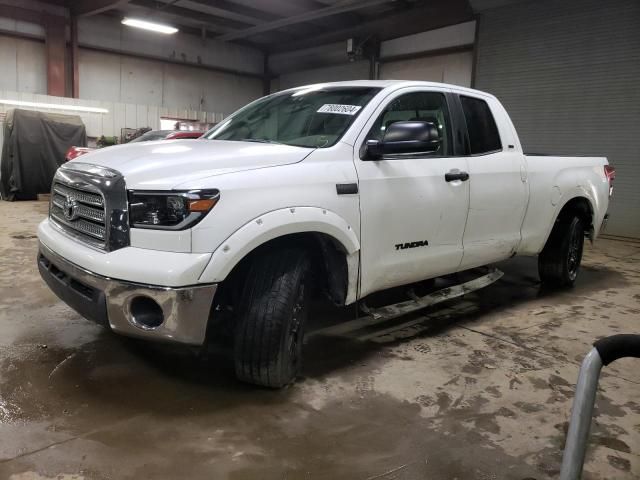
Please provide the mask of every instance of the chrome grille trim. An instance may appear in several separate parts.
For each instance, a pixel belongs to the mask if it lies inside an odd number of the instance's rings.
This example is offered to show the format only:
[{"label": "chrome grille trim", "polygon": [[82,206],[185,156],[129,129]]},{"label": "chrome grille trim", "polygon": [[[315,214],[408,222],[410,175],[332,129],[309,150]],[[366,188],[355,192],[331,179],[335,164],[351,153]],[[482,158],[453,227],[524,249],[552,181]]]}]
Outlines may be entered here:
[{"label": "chrome grille trim", "polygon": [[129,245],[128,209],[126,187],[123,176],[117,171],[103,167],[98,167],[87,164],[77,164],[69,162],[58,169],[53,179],[49,209],[50,221],[57,229],[80,242],[97,249],[111,251]]},{"label": "chrome grille trim", "polygon": [[[100,248],[104,248],[106,244],[106,227],[104,206],[105,202],[101,193],[65,184],[58,178],[53,182],[50,209],[50,217],[64,230],[72,230],[76,237]],[[73,219],[65,216],[65,203],[70,200],[74,202]],[[92,241],[83,236],[91,237]]]},{"label": "chrome grille trim", "polygon": [[51,216],[54,220],[63,225],[79,232],[93,237],[103,241],[105,240],[105,227],[82,219],[80,219],[70,222],[65,219],[60,208],[54,205],[51,211]]},{"label": "chrome grille trim", "polygon": [[[80,204],[77,208],[77,216],[83,218],[104,224],[105,218],[105,213],[103,209],[99,209]],[[53,205],[61,210],[64,208],[64,203],[65,197],[57,193],[53,195],[52,201]],[[59,213],[62,215],[62,212]]]},{"label": "chrome grille trim", "polygon": [[76,188],[71,188],[60,183],[54,183],[53,190],[61,196],[72,195],[80,202],[93,206],[104,207],[104,200],[101,194],[80,189]]}]

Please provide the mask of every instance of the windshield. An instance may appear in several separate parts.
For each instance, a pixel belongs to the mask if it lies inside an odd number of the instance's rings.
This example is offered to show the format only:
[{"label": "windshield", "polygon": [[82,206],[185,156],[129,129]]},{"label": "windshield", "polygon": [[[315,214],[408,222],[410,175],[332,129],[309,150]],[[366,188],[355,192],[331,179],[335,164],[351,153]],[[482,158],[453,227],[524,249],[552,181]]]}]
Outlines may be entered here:
[{"label": "windshield", "polygon": [[305,87],[265,97],[250,104],[205,134],[204,138],[220,140],[278,143],[302,147],[323,148],[333,146],[343,135],[362,109],[380,89],[368,87]]},{"label": "windshield", "polygon": [[160,130],[158,131],[150,131],[130,141],[129,143],[143,142],[150,141],[165,139],[167,135],[174,131],[168,130]]}]

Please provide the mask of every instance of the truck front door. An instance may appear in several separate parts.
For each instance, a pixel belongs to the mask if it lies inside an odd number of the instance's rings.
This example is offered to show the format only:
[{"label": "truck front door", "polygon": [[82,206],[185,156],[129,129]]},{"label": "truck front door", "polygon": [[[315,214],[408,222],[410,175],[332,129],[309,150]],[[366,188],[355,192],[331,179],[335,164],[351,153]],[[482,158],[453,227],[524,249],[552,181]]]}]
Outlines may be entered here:
[{"label": "truck front door", "polygon": [[[468,168],[467,158],[456,154],[459,149],[454,139],[459,136],[452,123],[447,94],[443,91],[411,87],[390,94],[376,110],[359,136],[355,148],[355,163],[359,180],[361,219],[361,272],[360,297],[379,290],[453,272],[459,267],[463,254],[462,241],[469,204],[469,182],[459,178]],[[364,152],[367,139],[382,140],[386,128],[394,122],[420,120],[434,123],[439,133],[440,141],[435,151],[388,155],[376,160],[368,160]]]}]

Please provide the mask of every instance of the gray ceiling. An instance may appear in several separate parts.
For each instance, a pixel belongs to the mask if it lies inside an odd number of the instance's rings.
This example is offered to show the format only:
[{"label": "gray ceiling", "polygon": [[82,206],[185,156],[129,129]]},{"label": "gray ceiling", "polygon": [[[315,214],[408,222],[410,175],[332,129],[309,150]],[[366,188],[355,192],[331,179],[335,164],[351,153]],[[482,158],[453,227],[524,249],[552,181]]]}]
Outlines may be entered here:
[{"label": "gray ceiling", "polygon": [[[146,19],[170,23],[185,32],[217,38],[221,40],[255,46],[266,52],[276,52],[302,48],[344,39],[352,36],[361,37],[373,36],[381,40],[401,36],[468,20],[474,16],[468,0],[45,0],[49,3],[66,6],[73,15],[137,16]],[[474,0],[481,3],[489,0]]]}]

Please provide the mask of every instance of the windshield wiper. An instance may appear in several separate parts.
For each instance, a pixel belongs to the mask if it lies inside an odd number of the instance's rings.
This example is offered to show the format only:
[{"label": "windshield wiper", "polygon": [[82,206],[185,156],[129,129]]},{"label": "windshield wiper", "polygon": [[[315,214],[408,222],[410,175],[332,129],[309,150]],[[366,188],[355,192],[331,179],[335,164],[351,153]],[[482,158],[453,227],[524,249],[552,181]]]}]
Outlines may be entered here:
[{"label": "windshield wiper", "polygon": [[281,142],[266,139],[250,138],[239,139],[239,141],[253,142],[256,143],[264,143],[277,144],[281,144]]}]

